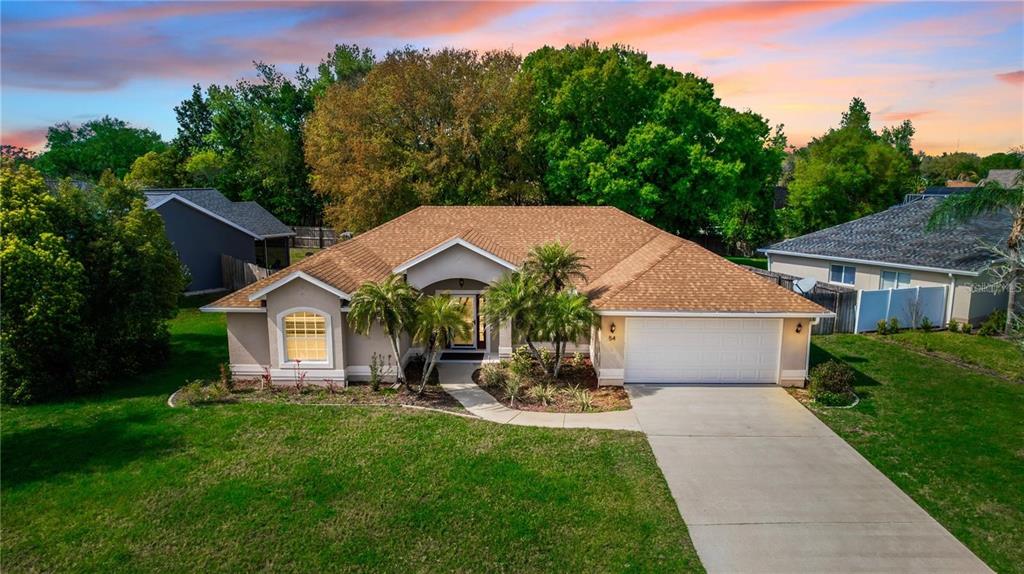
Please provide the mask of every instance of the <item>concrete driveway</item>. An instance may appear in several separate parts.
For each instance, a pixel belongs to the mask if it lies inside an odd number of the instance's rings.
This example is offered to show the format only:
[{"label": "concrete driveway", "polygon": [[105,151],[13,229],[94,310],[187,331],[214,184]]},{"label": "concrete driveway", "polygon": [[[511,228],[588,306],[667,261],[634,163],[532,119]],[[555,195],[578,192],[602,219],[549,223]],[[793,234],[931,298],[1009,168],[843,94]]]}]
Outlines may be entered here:
[{"label": "concrete driveway", "polygon": [[628,389],[637,418],[652,447],[707,572],[988,572],[992,571],[874,467],[781,388],[769,386],[702,386],[632,385]]}]

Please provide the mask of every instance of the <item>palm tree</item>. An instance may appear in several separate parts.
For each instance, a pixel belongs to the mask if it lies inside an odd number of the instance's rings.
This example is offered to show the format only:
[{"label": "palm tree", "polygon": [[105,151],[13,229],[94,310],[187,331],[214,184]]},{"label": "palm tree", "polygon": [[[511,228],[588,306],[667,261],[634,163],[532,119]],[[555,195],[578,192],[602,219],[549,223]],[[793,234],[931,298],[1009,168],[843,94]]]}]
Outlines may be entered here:
[{"label": "palm tree", "polygon": [[368,336],[375,324],[380,324],[390,341],[397,367],[397,382],[404,385],[405,379],[399,349],[399,339],[402,333],[410,331],[414,327],[416,314],[416,305],[420,294],[399,275],[391,275],[380,282],[365,282],[352,296],[347,322],[354,332]]},{"label": "palm tree", "polygon": [[552,375],[557,378],[559,374],[567,343],[571,341],[575,342],[590,333],[590,328],[597,322],[597,316],[591,306],[587,297],[574,291],[565,291],[549,295],[544,302],[539,329],[545,338],[553,342],[555,350],[555,357]]},{"label": "palm tree", "polygon": [[481,311],[487,324],[496,326],[508,320],[517,334],[521,335],[535,357],[539,359],[539,353],[532,341],[543,292],[540,282],[532,274],[520,272],[512,272],[501,277],[492,283],[484,293],[484,302]]},{"label": "palm tree", "polygon": [[427,368],[423,374],[418,393],[422,393],[441,353],[454,339],[468,337],[472,332],[472,324],[466,319],[464,306],[458,300],[446,295],[433,295],[421,299],[418,306],[416,329],[414,333],[414,340],[425,344],[427,359]]},{"label": "palm tree", "polygon": [[577,252],[572,250],[566,245],[556,242],[551,242],[534,247],[529,253],[523,265],[523,271],[540,277],[543,288],[559,292],[574,280],[586,281],[585,271],[590,267],[584,263],[584,257]]},{"label": "palm tree", "polygon": [[1024,183],[1020,174],[1012,187],[1006,188],[995,182],[969,189],[964,192],[951,195],[939,204],[932,213],[927,226],[931,230],[966,222],[982,214],[1009,211],[1013,217],[1010,232],[1007,239],[1007,254],[994,264],[1002,268],[999,284],[1008,291],[1007,316],[1004,332],[1009,336],[1015,324],[1016,296],[1024,279],[1024,267],[1021,263],[1021,250],[1024,245]]}]

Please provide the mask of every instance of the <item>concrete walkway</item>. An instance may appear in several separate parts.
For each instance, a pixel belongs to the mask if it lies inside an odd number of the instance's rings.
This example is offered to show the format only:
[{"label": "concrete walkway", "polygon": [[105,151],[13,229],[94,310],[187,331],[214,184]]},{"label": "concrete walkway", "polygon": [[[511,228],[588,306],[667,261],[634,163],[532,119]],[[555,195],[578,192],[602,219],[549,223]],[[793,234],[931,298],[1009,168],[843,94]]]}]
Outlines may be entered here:
[{"label": "concrete walkway", "polygon": [[636,416],[652,447],[707,572],[773,572],[988,572],[992,571],[871,464],[781,388],[769,386],[674,386],[636,385],[628,388]]},{"label": "concrete walkway", "polygon": [[640,427],[632,410],[597,413],[550,413],[515,410],[504,406],[497,401],[487,392],[472,381],[471,374],[480,366],[473,364],[449,363],[440,363],[438,367],[440,383],[443,389],[454,397],[471,413],[482,419],[501,424],[558,428],[583,428],[639,431]]}]

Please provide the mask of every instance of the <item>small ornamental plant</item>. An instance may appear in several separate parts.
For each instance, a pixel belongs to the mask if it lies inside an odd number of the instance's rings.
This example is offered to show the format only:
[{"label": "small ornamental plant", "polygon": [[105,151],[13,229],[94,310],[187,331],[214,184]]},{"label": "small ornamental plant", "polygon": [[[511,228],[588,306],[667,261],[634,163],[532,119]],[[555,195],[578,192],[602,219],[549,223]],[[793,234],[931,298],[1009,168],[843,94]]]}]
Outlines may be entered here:
[{"label": "small ornamental plant", "polygon": [[960,324],[958,321],[951,319],[947,325],[947,330],[951,333],[958,333],[960,330]]},{"label": "small ornamental plant", "polygon": [[888,322],[883,319],[877,322],[876,327],[876,331],[878,335],[886,335],[888,332]]},{"label": "small ornamental plant", "polygon": [[900,329],[900,324],[899,320],[895,317],[890,317],[888,325],[887,332],[891,334],[895,334],[899,333]]},{"label": "small ornamental plant", "polygon": [[924,316],[919,323],[919,327],[921,331],[925,332],[929,332],[934,329],[934,325],[930,319],[926,316]]},{"label": "small ornamental plant", "polygon": [[816,366],[811,372],[808,391],[812,399],[816,402],[826,406],[849,406],[856,398],[853,391],[853,384],[855,380],[854,370],[846,363],[834,360]]}]

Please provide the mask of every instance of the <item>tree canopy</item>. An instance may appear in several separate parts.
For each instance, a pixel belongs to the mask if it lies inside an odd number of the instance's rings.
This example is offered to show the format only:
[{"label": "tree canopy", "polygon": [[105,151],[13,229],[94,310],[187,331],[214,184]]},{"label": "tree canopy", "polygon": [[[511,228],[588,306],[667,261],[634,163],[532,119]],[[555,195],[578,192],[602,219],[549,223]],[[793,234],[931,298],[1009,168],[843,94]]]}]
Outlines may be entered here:
[{"label": "tree canopy", "polygon": [[773,130],[761,116],[723,106],[708,80],[652,64],[644,53],[619,46],[603,49],[590,42],[558,49],[546,47],[532,53],[523,61],[523,81],[531,90],[531,127],[544,159],[547,203],[613,205],[667,230],[690,237],[725,231],[727,241],[737,242],[740,231],[735,219],[743,217],[747,233],[754,228],[753,241],[772,235],[774,184],[779,179],[786,141],[779,128]]},{"label": "tree canopy", "polygon": [[408,48],[391,52],[371,69],[361,84],[336,83],[319,99],[306,127],[306,158],[313,172],[313,187],[328,201],[327,218],[336,227],[358,231],[373,227],[421,204],[516,204],[540,202],[537,167],[531,154],[522,87],[514,81],[521,60],[509,50],[482,54],[469,50],[444,49],[437,52]]},{"label": "tree canopy", "polygon": [[67,122],[59,123],[48,129],[46,151],[34,162],[34,166],[46,175],[54,177],[71,177],[95,182],[107,169],[120,178],[126,175],[137,158],[151,151],[163,151],[166,147],[159,134],[151,130],[133,127],[123,120],[107,116],[100,119],[88,121],[76,127]]},{"label": "tree canopy", "polygon": [[905,195],[916,190],[918,181],[909,145],[913,130],[908,122],[897,128],[898,134],[890,129],[878,135],[870,126],[870,114],[863,100],[854,97],[838,129],[832,129],[797,152],[795,166],[789,190],[786,224],[788,233],[800,234],[856,219],[899,203]]},{"label": "tree canopy", "polygon": [[163,358],[169,343],[166,321],[174,315],[184,282],[179,261],[165,234],[160,214],[146,208],[142,193],[106,173],[97,187],[82,188],[65,181],[55,190],[50,190],[39,172],[29,166],[11,167],[5,163],[0,169],[0,226],[5,230],[0,240],[0,281],[5,303],[0,308],[0,398],[5,402],[22,402],[65,396],[87,390],[123,374],[134,372]]}]

